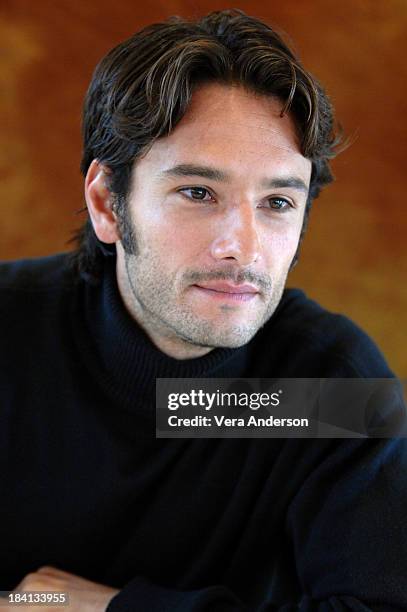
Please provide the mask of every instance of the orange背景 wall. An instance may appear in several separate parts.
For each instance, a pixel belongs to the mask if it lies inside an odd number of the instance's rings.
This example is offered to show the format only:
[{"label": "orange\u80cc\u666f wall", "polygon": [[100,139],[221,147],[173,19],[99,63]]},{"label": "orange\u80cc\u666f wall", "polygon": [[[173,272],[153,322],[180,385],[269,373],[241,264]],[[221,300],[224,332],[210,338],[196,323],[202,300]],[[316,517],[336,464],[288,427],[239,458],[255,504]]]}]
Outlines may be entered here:
[{"label": "orange\u80cc\u666f wall", "polygon": [[305,65],[324,84],[334,103],[339,120],[353,144],[332,163],[337,182],[328,188],[315,203],[299,264],[289,278],[289,284],[299,286],[329,309],[347,314],[365,329],[381,347],[394,371],[401,377],[407,376],[407,359],[405,347],[407,321],[406,252],[406,217],[404,164],[407,123],[405,119],[407,14],[407,3],[403,0],[376,2],[369,0],[346,0],[340,3],[323,0],[286,0],[280,3],[195,1],[161,2],[153,0],[147,6],[127,0],[72,3],[68,0],[32,2],[28,0],[5,0],[0,15],[0,35],[4,49],[0,59],[2,129],[0,133],[2,177],[0,259],[7,259],[44,255],[68,249],[67,240],[84,218],[74,213],[83,206],[82,179],[78,170],[81,153],[80,122],[82,100],[95,64],[110,48],[146,24],[164,19],[173,14],[196,17],[215,9],[236,7],[261,18],[288,34]]}]

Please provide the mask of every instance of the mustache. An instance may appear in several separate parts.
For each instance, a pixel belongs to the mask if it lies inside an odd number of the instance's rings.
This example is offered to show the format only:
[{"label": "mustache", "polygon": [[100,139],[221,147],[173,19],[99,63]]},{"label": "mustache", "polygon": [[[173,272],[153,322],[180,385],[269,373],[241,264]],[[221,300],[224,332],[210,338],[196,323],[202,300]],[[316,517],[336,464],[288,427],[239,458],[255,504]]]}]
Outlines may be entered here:
[{"label": "mustache", "polygon": [[230,268],[224,268],[219,270],[203,271],[187,271],[184,275],[184,280],[189,284],[197,284],[208,281],[219,280],[228,281],[237,284],[249,283],[254,285],[266,293],[271,291],[272,287],[272,282],[270,277],[252,272],[248,270],[241,270]]}]

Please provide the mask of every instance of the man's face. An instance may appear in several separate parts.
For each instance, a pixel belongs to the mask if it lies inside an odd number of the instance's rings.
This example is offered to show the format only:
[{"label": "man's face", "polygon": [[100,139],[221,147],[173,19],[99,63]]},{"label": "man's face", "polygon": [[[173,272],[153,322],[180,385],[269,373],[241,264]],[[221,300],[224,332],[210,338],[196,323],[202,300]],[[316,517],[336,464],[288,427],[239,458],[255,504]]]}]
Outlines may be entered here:
[{"label": "man's face", "polygon": [[[133,244],[125,244],[127,253],[118,242],[117,272],[119,288],[127,308],[159,348],[171,346],[168,352],[174,356],[195,356],[216,347],[237,347],[247,343],[270,317],[280,301],[289,269],[297,248],[303,220],[311,171],[311,162],[301,155],[293,122],[289,116],[280,117],[281,102],[250,93],[239,87],[211,84],[200,87],[194,94],[188,111],[170,135],[155,142],[147,154],[135,163],[127,216],[133,235]],[[197,353],[182,351],[181,346],[202,347]]]}]

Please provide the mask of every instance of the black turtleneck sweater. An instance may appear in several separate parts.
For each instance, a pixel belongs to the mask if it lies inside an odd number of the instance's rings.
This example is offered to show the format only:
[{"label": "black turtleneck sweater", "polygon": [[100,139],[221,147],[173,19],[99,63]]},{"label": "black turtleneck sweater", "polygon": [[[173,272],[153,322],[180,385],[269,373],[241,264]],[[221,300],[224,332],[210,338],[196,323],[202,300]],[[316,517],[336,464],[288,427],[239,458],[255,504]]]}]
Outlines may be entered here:
[{"label": "black turtleneck sweater", "polygon": [[133,611],[160,612],[290,611],[407,610],[407,532],[405,528],[407,451],[405,440],[209,439],[155,440],[155,377],[387,377],[392,375],[372,341],[346,318],[328,313],[297,290],[286,290],[276,313],[249,344],[239,349],[217,349],[202,358],[180,361],[168,357],[155,348],[125,310],[118,292],[113,261],[107,259],[102,284],[95,286],[74,277],[63,255],[43,259],[4,263],[0,267],[0,406],[0,494],[2,519],[0,523],[0,590],[12,590],[26,574],[46,564],[122,590],[108,606],[109,612]]}]

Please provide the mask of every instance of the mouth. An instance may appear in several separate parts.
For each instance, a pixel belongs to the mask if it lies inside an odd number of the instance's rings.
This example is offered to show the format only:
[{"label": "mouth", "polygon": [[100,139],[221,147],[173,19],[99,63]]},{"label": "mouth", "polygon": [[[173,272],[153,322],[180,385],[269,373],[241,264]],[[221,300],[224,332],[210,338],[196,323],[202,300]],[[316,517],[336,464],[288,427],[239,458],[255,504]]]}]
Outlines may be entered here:
[{"label": "mouth", "polygon": [[259,295],[259,291],[255,286],[248,284],[238,284],[238,285],[223,281],[214,281],[211,282],[193,285],[193,288],[199,291],[203,294],[213,299],[226,301],[239,302],[245,302],[253,300]]}]

